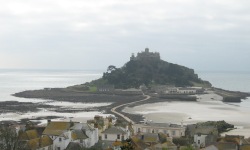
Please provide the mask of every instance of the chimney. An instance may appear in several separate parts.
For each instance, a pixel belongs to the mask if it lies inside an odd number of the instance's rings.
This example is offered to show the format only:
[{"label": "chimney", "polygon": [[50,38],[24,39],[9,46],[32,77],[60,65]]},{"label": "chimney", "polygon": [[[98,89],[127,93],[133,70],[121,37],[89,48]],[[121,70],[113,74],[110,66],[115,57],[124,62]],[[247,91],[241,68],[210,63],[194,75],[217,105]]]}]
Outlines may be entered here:
[{"label": "chimney", "polygon": [[49,125],[51,121],[49,118],[47,121],[47,125]]}]

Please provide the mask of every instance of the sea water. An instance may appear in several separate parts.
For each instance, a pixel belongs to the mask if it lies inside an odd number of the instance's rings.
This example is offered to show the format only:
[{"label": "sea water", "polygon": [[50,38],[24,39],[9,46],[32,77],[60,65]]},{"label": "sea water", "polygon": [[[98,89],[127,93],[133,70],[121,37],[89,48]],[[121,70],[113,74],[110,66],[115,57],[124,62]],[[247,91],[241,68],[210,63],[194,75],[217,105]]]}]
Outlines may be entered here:
[{"label": "sea water", "polygon": [[[58,70],[8,70],[0,70],[0,101],[10,101],[31,102],[35,103],[45,100],[38,99],[34,99],[18,98],[11,95],[12,94],[26,90],[30,90],[41,89],[51,87],[51,88],[56,87],[65,87],[73,85],[80,84],[96,79],[100,78],[102,75],[102,71],[80,71]],[[196,73],[198,73],[200,78],[210,81],[214,87],[222,88],[228,90],[239,91],[250,92],[250,73],[242,72],[207,72],[201,71]],[[240,108],[244,109],[250,108],[250,99],[245,100],[241,103],[233,104],[239,106]],[[68,103],[65,105],[69,105]],[[57,105],[57,103],[54,104]],[[62,103],[59,104],[62,105]],[[0,118],[1,121],[1,115]]]},{"label": "sea water", "polygon": [[[21,98],[17,98],[11,95],[12,94],[23,91],[28,90],[33,90],[47,88],[52,88],[56,87],[61,88],[73,85],[85,83],[101,77],[101,75],[102,75],[100,71],[78,71],[56,70],[8,70],[4,69],[6,70],[0,70],[0,101],[6,101],[15,100],[20,101],[25,100]],[[31,99],[34,103],[35,101]]]},{"label": "sea water", "polygon": [[[99,71],[78,71],[56,70],[8,70],[4,70],[0,70],[0,102],[8,101],[30,102],[35,103],[42,102],[47,104],[61,107],[74,108],[83,108],[90,107],[105,106],[110,104],[108,103],[81,103],[61,102],[51,101],[39,99],[29,98],[31,99],[23,98],[18,98],[11,95],[15,93],[27,90],[34,90],[46,88],[62,88],[73,85],[80,84],[96,79],[101,77],[102,73]],[[94,117],[92,116],[101,113],[99,112],[88,112],[66,113],[68,112],[63,113],[59,113],[51,111],[46,110],[41,108],[41,110],[37,112],[30,112],[27,109],[27,113],[20,113],[16,112],[10,113],[0,113],[0,120],[19,120],[25,118],[33,118],[41,116],[41,117],[50,116],[58,116],[64,118],[76,117],[81,118]],[[39,120],[44,122],[47,120]]]},{"label": "sea water", "polygon": [[[202,79],[209,81],[213,86],[214,87],[225,89],[225,90],[238,91],[250,93],[250,72],[242,72],[226,71],[222,72],[214,71],[198,71],[199,77]],[[249,96],[246,100],[242,100],[242,102],[240,103],[234,103],[234,105],[237,105],[244,108],[249,108],[250,110],[250,98]]]}]

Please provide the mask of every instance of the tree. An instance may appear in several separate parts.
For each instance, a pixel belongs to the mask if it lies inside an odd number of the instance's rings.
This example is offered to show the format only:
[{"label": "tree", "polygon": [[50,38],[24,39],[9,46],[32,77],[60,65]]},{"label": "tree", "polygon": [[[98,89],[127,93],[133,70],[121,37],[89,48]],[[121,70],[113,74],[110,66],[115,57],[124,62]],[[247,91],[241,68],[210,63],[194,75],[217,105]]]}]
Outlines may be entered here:
[{"label": "tree", "polygon": [[195,150],[195,148],[193,146],[189,145],[185,148],[180,150]]},{"label": "tree", "polygon": [[108,65],[107,72],[111,72],[117,69],[114,65],[110,65],[109,67]]},{"label": "tree", "polygon": [[131,139],[126,139],[124,144],[123,142],[123,146],[121,146],[121,150],[133,150],[134,148],[131,142]]},{"label": "tree", "polygon": [[10,126],[9,126],[4,125],[0,126],[0,149],[3,150],[17,150],[18,148],[17,149],[18,145],[17,147],[18,139],[18,135],[15,128],[14,128]]}]

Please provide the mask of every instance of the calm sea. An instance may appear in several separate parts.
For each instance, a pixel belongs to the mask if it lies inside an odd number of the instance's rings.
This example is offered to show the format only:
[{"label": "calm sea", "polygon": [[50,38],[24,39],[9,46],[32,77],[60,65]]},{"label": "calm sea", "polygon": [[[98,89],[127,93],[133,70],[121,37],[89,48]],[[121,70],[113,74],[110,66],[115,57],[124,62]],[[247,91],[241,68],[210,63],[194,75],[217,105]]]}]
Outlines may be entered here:
[{"label": "calm sea", "polygon": [[26,90],[43,89],[41,88],[52,87],[66,87],[71,85],[80,84],[96,79],[102,76],[102,73],[101,73],[97,71],[62,71],[42,70],[0,70],[0,101],[18,100],[19,101],[31,101],[27,99],[18,98],[11,96],[11,94],[22,91]]},{"label": "calm sea", "polygon": [[[11,94],[22,91],[26,90],[30,90],[39,89],[47,87],[66,87],[72,85],[84,83],[98,78],[102,76],[102,71],[63,71],[41,70],[0,70],[0,101],[14,100],[23,101],[30,101],[28,100],[22,99],[11,96]],[[246,92],[250,92],[250,73],[240,72],[207,72],[202,71],[198,72],[201,79],[210,81],[213,85],[213,86],[229,90],[242,91]]]}]

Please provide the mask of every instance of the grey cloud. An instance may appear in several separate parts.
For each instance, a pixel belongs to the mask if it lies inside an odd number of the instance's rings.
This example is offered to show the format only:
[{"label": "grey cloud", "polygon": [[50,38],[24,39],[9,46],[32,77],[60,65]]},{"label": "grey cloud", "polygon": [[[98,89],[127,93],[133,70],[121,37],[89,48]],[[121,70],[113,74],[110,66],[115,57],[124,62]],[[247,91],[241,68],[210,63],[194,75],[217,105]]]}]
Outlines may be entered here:
[{"label": "grey cloud", "polygon": [[[99,0],[75,0],[71,1],[61,0],[30,0],[22,1],[15,0],[9,1],[1,2],[0,9],[0,55],[4,55],[13,53],[13,64],[9,67],[26,68],[37,68],[84,69],[95,68],[100,69],[112,64],[120,66],[128,60],[131,53],[143,50],[146,46],[161,53],[163,59],[200,70],[248,70],[249,60],[247,54],[249,54],[250,27],[250,12],[249,7],[250,2],[245,0],[238,1],[230,0],[211,1],[199,0],[177,0],[173,1],[167,0],[141,0],[135,1],[109,0],[105,1]],[[5,67],[8,61],[0,64],[0,68]],[[236,58],[245,58],[240,60]]]}]

